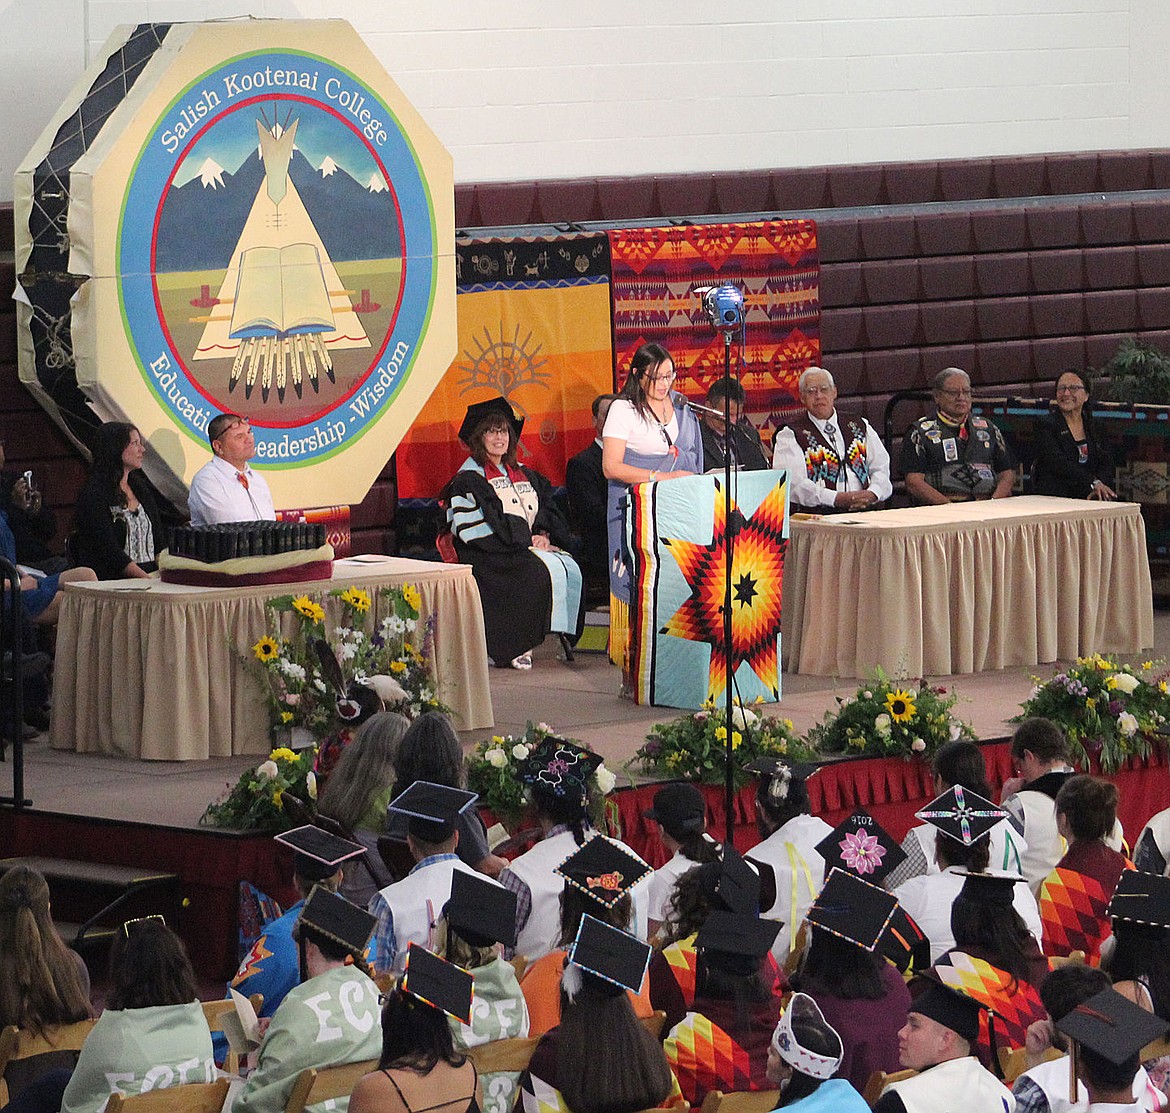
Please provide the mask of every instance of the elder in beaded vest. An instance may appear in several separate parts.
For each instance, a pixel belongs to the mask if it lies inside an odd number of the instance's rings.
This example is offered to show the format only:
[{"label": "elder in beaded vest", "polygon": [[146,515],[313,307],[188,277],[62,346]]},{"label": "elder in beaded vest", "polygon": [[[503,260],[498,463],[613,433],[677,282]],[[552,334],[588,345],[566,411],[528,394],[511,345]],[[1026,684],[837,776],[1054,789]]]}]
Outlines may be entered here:
[{"label": "elder in beaded vest", "polygon": [[[822,483],[829,489],[836,488],[844,467],[852,471],[863,489],[870,483],[869,463],[866,453],[867,435],[864,425],[855,419],[838,414],[839,427],[846,444],[844,460],[840,458],[837,448],[828,441],[807,414],[789,424],[803,453],[807,476],[811,482]],[[794,506],[794,509],[823,513],[846,512],[842,509],[817,505],[813,507]]]}]

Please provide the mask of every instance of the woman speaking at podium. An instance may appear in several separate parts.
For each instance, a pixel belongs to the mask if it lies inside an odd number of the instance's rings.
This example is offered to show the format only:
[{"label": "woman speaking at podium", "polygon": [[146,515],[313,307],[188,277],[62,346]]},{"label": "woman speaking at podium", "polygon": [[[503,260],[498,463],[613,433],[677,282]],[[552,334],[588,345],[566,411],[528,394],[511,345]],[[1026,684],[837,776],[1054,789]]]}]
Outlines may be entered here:
[{"label": "woman speaking at podium", "polygon": [[611,656],[616,663],[620,646],[625,646],[628,630],[628,610],[630,598],[629,569],[630,556],[625,539],[625,519],[629,486],[699,474],[703,469],[701,427],[682,396],[671,389],[677,375],[669,352],[657,343],[646,343],[634,353],[625,385],[610,407],[603,431],[603,472],[609,481],[607,522],[611,594]]}]

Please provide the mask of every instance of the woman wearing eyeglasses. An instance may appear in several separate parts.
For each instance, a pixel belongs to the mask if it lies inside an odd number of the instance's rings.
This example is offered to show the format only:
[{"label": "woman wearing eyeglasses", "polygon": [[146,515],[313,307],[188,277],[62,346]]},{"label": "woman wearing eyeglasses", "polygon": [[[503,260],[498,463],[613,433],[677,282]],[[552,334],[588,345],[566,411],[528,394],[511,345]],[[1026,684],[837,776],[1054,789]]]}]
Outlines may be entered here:
[{"label": "woman wearing eyeglasses", "polygon": [[1036,423],[1036,453],[1032,476],[1034,494],[1113,501],[1117,497],[1114,487],[1114,463],[1102,436],[1086,407],[1091,391],[1091,382],[1086,372],[1070,369],[1062,373],[1056,381],[1055,411]]},{"label": "woman wearing eyeglasses", "polygon": [[625,630],[627,622],[615,612],[629,606],[629,554],[626,546],[624,522],[631,485],[686,477],[703,472],[702,432],[697,418],[687,407],[685,398],[672,389],[677,374],[670,353],[658,343],[642,344],[631,359],[629,375],[619,395],[610,406],[603,432],[602,468],[609,483],[607,524],[611,594],[620,606],[611,608],[611,627],[617,631]]}]

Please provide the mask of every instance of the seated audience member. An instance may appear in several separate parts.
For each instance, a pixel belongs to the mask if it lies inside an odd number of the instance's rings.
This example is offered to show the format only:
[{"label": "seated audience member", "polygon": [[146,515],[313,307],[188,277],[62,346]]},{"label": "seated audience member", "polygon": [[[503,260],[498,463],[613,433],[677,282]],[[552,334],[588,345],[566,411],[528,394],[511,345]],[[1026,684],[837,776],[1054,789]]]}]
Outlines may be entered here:
[{"label": "seated audience member", "polygon": [[1017,475],[1015,460],[999,428],[988,419],[971,415],[971,383],[966,371],[952,367],[937,374],[931,386],[937,409],[936,415],[920,418],[910,426],[903,440],[901,466],[908,494],[917,503],[936,504],[1009,497]]},{"label": "seated audience member", "polygon": [[[54,625],[57,621],[62,601],[61,588],[66,583],[94,581],[97,577],[89,567],[66,568],[58,573],[42,575],[40,569],[30,574],[19,567],[22,610],[27,619],[37,625]],[[9,526],[6,513],[0,509],[0,557],[17,566],[14,536]]]},{"label": "seated audience member", "polygon": [[774,987],[775,970],[768,955],[779,926],[748,911],[710,911],[695,940],[696,961],[694,1000],[688,1012],[669,1029],[663,1046],[684,1097],[697,1108],[709,1091],[766,1090],[772,1088],[767,1075],[768,1052],[778,1013]]},{"label": "seated audience member", "polygon": [[128,922],[115,934],[110,950],[110,987],[105,1010],[86,1039],[61,1101],[61,1113],[101,1113],[114,1090],[128,1095],[185,1083],[214,1081],[217,1076],[208,1026],[196,994],[195,977],[183,944],[158,915]]},{"label": "seated audience member", "polygon": [[2,470],[5,464],[4,440],[0,437],[0,510],[7,515],[9,526],[13,534],[17,562],[49,574],[59,572],[70,566],[68,558],[54,551],[52,543],[56,533],[56,517],[52,509],[45,505],[42,491],[30,482],[24,473],[6,472]]},{"label": "seated audience member", "polygon": [[856,1088],[843,1078],[836,1077],[842,1061],[842,1045],[839,1035],[823,1016],[814,999],[798,991],[792,997],[776,1026],[769,1051],[767,1073],[768,1080],[782,1090],[777,1109],[787,1109],[795,1113],[868,1113],[869,1108]]},{"label": "seated audience member", "polygon": [[1058,830],[1070,847],[1042,884],[1039,896],[1044,952],[1051,957],[1068,955],[1075,950],[1083,950],[1088,963],[1095,966],[1099,961],[1101,944],[1109,934],[1109,921],[1106,909],[1121,873],[1132,865],[1125,856],[1107,845],[1105,840],[1114,827],[1119,796],[1117,786],[1103,779],[1078,773],[1065,781],[1056,796],[1055,809]]},{"label": "seated audience member", "polygon": [[1149,819],[1140,833],[1135,845],[1133,860],[1136,868],[1142,872],[1165,875],[1170,864],[1170,807],[1158,812]]},{"label": "seated audience member", "polygon": [[[1002,827],[1007,812],[966,786],[950,787],[918,814],[929,819],[924,826],[934,833],[933,860],[937,871],[911,878],[893,890],[895,897],[930,941],[931,961],[936,962],[956,944],[951,923],[953,904],[964,888],[967,874],[988,872],[990,838]],[[1026,885],[1013,885],[1009,895],[1013,907],[1039,946],[1042,930],[1036,899]],[[991,871],[1015,878],[1021,875],[1010,871]]]},{"label": "seated audience member", "polygon": [[[680,1022],[694,1005],[698,962],[697,937],[712,912],[732,912],[738,908],[753,914],[758,907],[759,879],[753,866],[732,850],[723,860],[697,866],[680,877],[667,907],[658,948],[652,957],[649,970],[649,995],[653,1009],[664,1011],[667,1031]],[[769,954],[761,967],[761,978],[778,1004],[788,985],[773,957]]]},{"label": "seated audience member", "polygon": [[520,1081],[523,1113],[627,1113],[680,1102],[678,1087],[661,1046],[634,1014],[626,991],[638,991],[645,974],[650,947],[632,936],[585,916],[562,982],[561,1023],[542,1036]]},{"label": "seated audience member", "polygon": [[[270,1020],[259,1048],[249,1056],[256,1064],[232,1108],[233,1113],[283,1113],[301,1070],[376,1058],[379,1049],[378,990],[362,959],[374,925],[373,917],[333,892],[315,888],[303,906],[294,935],[300,951],[303,982],[289,992]],[[339,1098],[332,1105],[332,1109],[345,1113],[349,1098]]]},{"label": "seated audience member", "polygon": [[[49,888],[42,874],[26,865],[15,865],[0,876],[0,1030],[12,1025],[38,1035],[53,1026],[74,1023],[91,1017],[89,972],[79,954],[65,946],[50,916]],[[73,1051],[11,1062],[3,1074],[10,1097],[16,1097],[31,1081],[50,1070],[73,1067],[78,1056]]]},{"label": "seated audience member", "polygon": [[579,634],[583,616],[582,572],[568,552],[571,541],[569,525],[555,503],[548,479],[516,461],[523,421],[502,396],[469,406],[458,435],[470,454],[441,493],[458,560],[470,565],[481,597],[488,655],[496,666],[526,670],[532,667],[531,650],[539,646],[550,631]]},{"label": "seated audience member", "polygon": [[868,421],[838,414],[835,409],[837,392],[832,375],[825,368],[811,367],[802,372],[799,382],[799,394],[807,413],[780,431],[777,436],[772,467],[787,469],[793,509],[818,513],[847,512],[876,508],[889,499],[892,492],[889,453]]},{"label": "seated audience member", "polygon": [[157,568],[157,555],[166,544],[159,506],[142,470],[146,446],[139,429],[127,422],[106,422],[95,432],[91,471],[77,499],[74,524],[78,563],[94,569],[98,579],[145,578]]},{"label": "seated audience member", "polygon": [[826,1022],[838,1034],[841,1045],[837,1074],[862,1092],[874,1071],[892,1072],[898,1069],[898,1033],[905,1022],[911,998],[899,971],[882,957],[878,946],[896,904],[895,898],[882,889],[841,870],[834,870],[808,914],[812,938],[798,970],[792,977],[792,987],[813,1001]]},{"label": "seated audience member", "polygon": [[[474,980],[474,1001],[469,1022],[452,1015],[449,1021],[455,1044],[460,1049],[480,1046],[491,1041],[531,1036],[529,1012],[513,965],[502,957],[499,946],[515,944],[515,894],[485,878],[455,871],[452,875],[451,895],[440,921],[437,939],[439,956],[467,971]],[[484,1099],[481,1113],[511,1113],[518,1092],[519,1072],[496,1071],[480,1076]]]},{"label": "seated audience member", "polygon": [[[264,997],[259,1017],[271,1017],[289,992],[300,983],[302,976],[295,933],[306,899],[315,887],[335,893],[341,884],[345,862],[363,853],[360,846],[332,836],[319,828],[306,826],[276,836],[276,841],[293,851],[293,883],[300,899],[279,917],[264,925],[261,933],[241,962],[228,988],[246,996],[260,994]],[[228,1050],[226,1038],[219,1034],[216,1038],[216,1061],[223,1062]]]},{"label": "seated audience member", "polygon": [[[745,396],[742,386],[735,379],[724,377],[715,381],[709,390],[705,402],[708,412],[699,412],[705,471],[724,470],[730,453],[732,470],[766,470],[769,466],[758,433],[744,415]],[[730,412],[731,434],[727,433],[724,414]]]},{"label": "seated audience member", "polygon": [[[970,873],[952,907],[951,922],[955,945],[934,964],[933,971],[945,984],[962,989],[996,1015],[996,1039],[999,1045],[1014,1049],[1025,1047],[1028,1025],[1045,1015],[1039,992],[1050,972],[1048,962],[1013,905],[1013,890],[1023,887],[1022,878]],[[978,1039],[978,1054],[989,1066],[995,1053],[984,1021]]]},{"label": "seated audience member", "polygon": [[379,973],[401,972],[404,967],[408,945],[413,942],[428,948],[439,912],[450,895],[453,872],[475,873],[456,854],[459,839],[458,814],[474,806],[476,795],[467,791],[423,781],[416,781],[390,804],[390,814],[408,817],[407,842],[415,864],[407,876],[379,891],[369,903],[369,912],[376,917],[374,966]]},{"label": "seated audience member", "polygon": [[248,419],[236,414],[220,413],[210,421],[207,433],[214,457],[196,472],[191,482],[188,499],[192,525],[198,526],[246,521],[275,520],[275,512],[270,491],[264,477],[248,464],[256,452],[255,439]]},{"label": "seated audience member", "polygon": [[581,540],[581,567],[584,578],[587,605],[594,606],[608,603],[609,587],[608,547],[606,513],[608,485],[602,466],[602,432],[614,394],[597,395],[592,404],[594,439],[589,446],[569,459],[566,464],[566,486],[571,526]]},{"label": "seated audience member", "polygon": [[[1075,1100],[1070,1101],[1069,1062],[1067,1054],[1057,1059],[1046,1059],[1045,1054],[1052,1048],[1068,1052],[1068,1042],[1055,1026],[1074,1009],[1110,987],[1110,977],[1100,969],[1079,964],[1071,964],[1051,972],[1041,990],[1041,998],[1048,1016],[1029,1026],[1027,1048],[1028,1069],[1017,1078],[1011,1087],[1016,1099],[1016,1113],[1084,1113],[1088,1106],[1088,1095],[1082,1083],[1078,1081]],[[1141,1110],[1160,1110],[1164,1099],[1152,1084],[1144,1069],[1139,1067],[1133,1080],[1132,1099]]]},{"label": "seated audience member", "polygon": [[1088,1103],[1085,1108],[1090,1113],[1139,1113],[1145,1106],[1133,1097],[1138,1080],[1140,1050],[1148,1043],[1164,1036],[1170,1028],[1170,1023],[1145,1011],[1112,989],[1105,989],[1075,1006],[1056,1023],[1057,1029],[1076,1044],[1075,1057],[1077,1078],[1087,1092]]},{"label": "seated audience member", "polygon": [[1055,412],[1037,421],[1035,428],[1035,460],[1032,473],[1032,488],[1034,494],[1113,501],[1117,496],[1114,490],[1114,462],[1103,437],[1086,406],[1090,399],[1091,382],[1087,372],[1071,369],[1061,373],[1056,383]]},{"label": "seated audience member", "polygon": [[[946,743],[936,752],[932,762],[932,777],[934,793],[938,797],[957,785],[990,801],[992,797],[982,750],[977,744],[961,739]],[[935,857],[937,828],[928,821],[910,829],[900,845],[907,859],[891,870],[882,883],[892,892],[912,877],[937,874],[942,867]],[[1022,835],[1013,825],[1010,815],[995,823],[989,833],[987,869],[1021,874],[1027,845]]]},{"label": "seated audience member", "polygon": [[[519,779],[528,786],[542,837],[532,848],[515,858],[499,876],[500,882],[517,894],[517,940],[515,952],[532,962],[557,948],[560,936],[562,892],[565,880],[556,868],[596,833],[589,820],[590,799],[602,759],[588,750],[554,736],[541,740],[518,769]],[[631,893],[634,909],[634,934],[644,939],[647,933],[646,905],[648,884],[642,881]]]},{"label": "seated audience member", "polygon": [[824,881],[825,869],[824,859],[816,848],[833,830],[826,822],[812,814],[806,782],[814,767],[798,767],[776,759],[762,759],[748,768],[761,774],[755,802],[757,828],[762,841],[748,852],[747,860],[759,870],[761,881],[761,913],[765,918],[779,921],[784,925],[772,950],[777,962],[783,966],[794,946],[799,928]]},{"label": "seated audience member", "polygon": [[[524,974],[521,985],[528,1006],[531,1036],[542,1035],[560,1022],[560,986],[569,948],[576,937],[583,916],[587,914],[601,922],[625,932],[630,932],[633,910],[630,889],[650,873],[650,867],[630,849],[617,840],[599,835],[590,839],[556,868],[566,882],[561,894],[561,924],[560,947],[530,964]],[[631,1003],[637,1016],[650,1016],[654,1010],[647,993],[631,994]]]},{"label": "seated audience member", "polygon": [[[394,785],[390,803],[419,780],[460,790],[465,789],[466,771],[461,744],[448,716],[439,712],[426,712],[411,722],[398,744],[394,764]],[[474,807],[467,807],[454,818],[459,835],[456,852],[461,862],[495,878],[506,865],[505,860],[493,854],[489,847],[485,825]],[[408,816],[390,809],[384,821],[385,832],[393,837],[405,840]]]},{"label": "seated audience member", "polygon": [[665,919],[665,910],[680,876],[700,864],[720,860],[720,845],[706,833],[706,803],[702,793],[692,784],[680,782],[666,785],[655,793],[652,807],[643,812],[644,817],[655,821],[659,826],[661,841],[672,857],[661,867],[654,871],[649,887],[649,929],[652,937]]},{"label": "seated audience member", "polygon": [[900,1066],[919,1072],[909,1078],[888,1084],[874,1106],[874,1113],[948,1113],[960,1107],[964,1113],[1014,1113],[1015,1100],[1010,1091],[973,1056],[972,1047],[978,1036],[980,1004],[968,995],[924,977],[923,988],[914,996],[906,1022],[899,1035]]}]

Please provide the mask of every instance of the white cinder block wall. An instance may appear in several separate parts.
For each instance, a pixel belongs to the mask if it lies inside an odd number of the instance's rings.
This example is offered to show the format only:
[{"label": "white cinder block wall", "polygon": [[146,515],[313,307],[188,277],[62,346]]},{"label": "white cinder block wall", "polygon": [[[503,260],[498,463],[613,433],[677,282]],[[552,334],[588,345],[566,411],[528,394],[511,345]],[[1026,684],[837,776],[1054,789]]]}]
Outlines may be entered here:
[{"label": "white cinder block wall", "polygon": [[734,4],[688,0],[125,0],[0,0],[0,200],[11,200],[13,171],[39,130],[113,27],[120,23],[227,17],[245,10],[258,17],[348,18],[453,152],[457,180],[462,182],[847,163],[1107,148],[1170,146],[1170,88],[1163,51],[1170,38],[1170,5],[1164,0],[768,0]]}]

